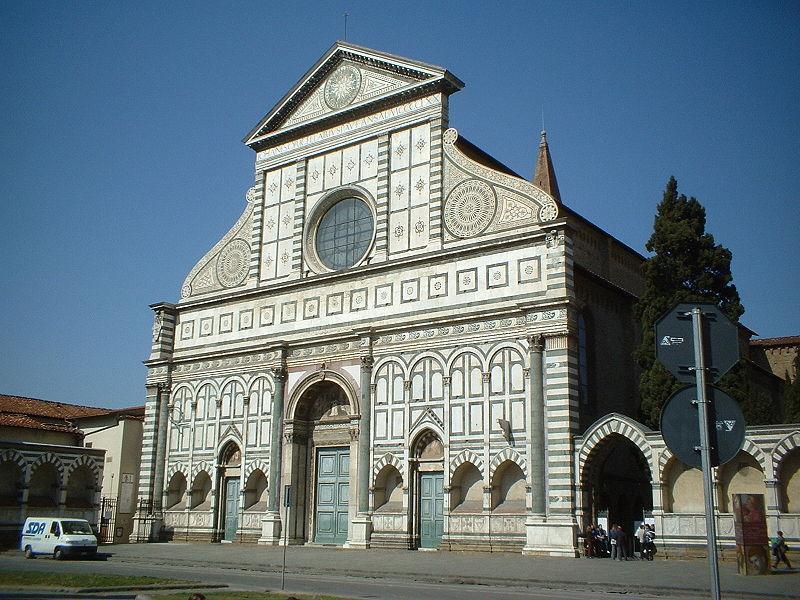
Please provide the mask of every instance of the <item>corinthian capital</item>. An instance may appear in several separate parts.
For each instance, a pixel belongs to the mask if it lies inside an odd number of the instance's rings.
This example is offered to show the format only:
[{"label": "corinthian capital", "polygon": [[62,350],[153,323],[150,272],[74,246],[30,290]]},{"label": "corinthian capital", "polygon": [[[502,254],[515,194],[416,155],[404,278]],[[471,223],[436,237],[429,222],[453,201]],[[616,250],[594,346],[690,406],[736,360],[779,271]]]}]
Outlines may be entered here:
[{"label": "corinthian capital", "polygon": [[536,333],[528,336],[527,339],[529,347],[532,351],[538,352],[542,352],[544,347],[544,335]]}]

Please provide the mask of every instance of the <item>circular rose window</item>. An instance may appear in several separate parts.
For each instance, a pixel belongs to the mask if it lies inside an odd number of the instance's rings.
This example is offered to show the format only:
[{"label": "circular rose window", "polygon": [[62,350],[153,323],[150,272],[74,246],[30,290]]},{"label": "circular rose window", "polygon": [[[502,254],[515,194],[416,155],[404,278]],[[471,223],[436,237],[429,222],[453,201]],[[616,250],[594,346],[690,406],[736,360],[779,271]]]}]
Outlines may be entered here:
[{"label": "circular rose window", "polygon": [[372,211],[365,201],[358,197],[348,196],[337,201],[325,210],[318,222],[314,236],[314,246],[318,259],[327,269],[338,270],[351,267],[359,263],[364,257],[372,243],[374,235],[374,220]]}]

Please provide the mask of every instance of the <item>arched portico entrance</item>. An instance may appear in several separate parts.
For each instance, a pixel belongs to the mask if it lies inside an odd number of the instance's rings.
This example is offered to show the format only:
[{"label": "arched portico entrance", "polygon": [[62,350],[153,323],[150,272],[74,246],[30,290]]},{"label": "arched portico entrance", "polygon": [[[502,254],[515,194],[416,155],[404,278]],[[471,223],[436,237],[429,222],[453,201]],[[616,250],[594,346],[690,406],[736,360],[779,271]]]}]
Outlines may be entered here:
[{"label": "arched portico entrance", "polygon": [[336,381],[322,380],[308,386],[294,403],[291,418],[286,420],[285,433],[286,442],[283,465],[283,481],[292,486],[292,510],[287,524],[290,543],[311,543],[343,545],[348,541],[349,525],[355,510],[350,504],[351,490],[355,491],[356,475],[351,460],[356,454],[356,436],[358,419],[346,390]]},{"label": "arched portico entrance", "polygon": [[429,428],[418,435],[412,446],[410,464],[412,471],[411,481],[413,482],[412,495],[414,499],[412,519],[414,548],[439,548],[443,535],[444,513],[444,448],[440,437]]},{"label": "arched portico entrance", "polygon": [[584,495],[585,517],[588,523],[597,523],[600,518],[607,517],[609,527],[615,524],[621,525],[629,536],[634,533],[634,522],[641,521],[652,512],[652,478],[647,459],[640,448],[627,438],[617,433],[610,433],[597,444],[586,459],[581,476]]},{"label": "arched portico entrance", "polygon": [[218,476],[218,490],[220,490],[218,510],[219,517],[217,530],[221,533],[220,539],[227,541],[235,541],[239,524],[241,473],[241,452],[239,446],[234,442],[229,442],[222,449],[220,453]]}]

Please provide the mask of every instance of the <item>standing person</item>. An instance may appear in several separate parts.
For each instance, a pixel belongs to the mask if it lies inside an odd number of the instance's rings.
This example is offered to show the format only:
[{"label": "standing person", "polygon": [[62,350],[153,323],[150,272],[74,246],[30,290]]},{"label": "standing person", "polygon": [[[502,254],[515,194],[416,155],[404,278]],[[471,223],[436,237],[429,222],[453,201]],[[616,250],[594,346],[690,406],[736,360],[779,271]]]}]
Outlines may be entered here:
[{"label": "standing person", "polygon": [[653,525],[647,525],[644,535],[643,550],[644,557],[648,560],[652,561],[654,555],[656,551],[654,540],[656,536]]},{"label": "standing person", "polygon": [[615,524],[611,524],[609,534],[608,536],[610,540],[611,550],[611,559],[614,560],[618,557],[618,537],[619,535],[618,530],[618,526]]},{"label": "standing person", "polygon": [[786,555],[788,548],[785,541],[784,535],[782,531],[778,531],[776,537],[771,540],[771,550],[774,557],[774,561],[773,568],[777,569],[779,563],[784,562],[789,569],[793,569]]},{"label": "standing person", "polygon": [[639,559],[643,561],[645,557],[644,548],[644,540],[646,531],[646,527],[644,523],[642,523],[637,530],[635,536],[637,543],[639,551]]},{"label": "standing person", "polygon": [[627,536],[625,532],[622,527],[618,525],[617,528],[618,533],[617,538],[617,553],[620,561],[624,559],[626,561],[628,560],[627,543]]},{"label": "standing person", "polygon": [[604,557],[608,556],[610,553],[608,536],[602,525],[603,524],[598,523],[596,531],[596,538],[595,548],[599,549],[599,553]]},{"label": "standing person", "polygon": [[587,525],[585,532],[584,544],[585,550],[585,556],[589,558],[593,558],[595,554],[595,540],[594,538],[595,534],[594,525]]}]

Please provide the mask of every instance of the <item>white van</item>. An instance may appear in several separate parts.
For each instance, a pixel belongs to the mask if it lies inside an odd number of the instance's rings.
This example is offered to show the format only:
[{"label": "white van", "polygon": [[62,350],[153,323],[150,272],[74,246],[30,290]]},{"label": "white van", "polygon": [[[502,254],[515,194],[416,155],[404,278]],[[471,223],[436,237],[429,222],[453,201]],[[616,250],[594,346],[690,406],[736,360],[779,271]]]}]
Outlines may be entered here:
[{"label": "white van", "polygon": [[80,519],[51,517],[28,517],[23,527],[20,548],[25,554],[26,558],[34,558],[36,554],[43,554],[50,555],[57,559],[62,559],[68,556],[81,555],[92,557],[96,555],[98,542],[87,520]]}]

